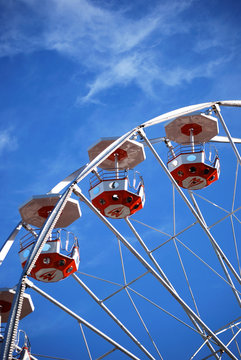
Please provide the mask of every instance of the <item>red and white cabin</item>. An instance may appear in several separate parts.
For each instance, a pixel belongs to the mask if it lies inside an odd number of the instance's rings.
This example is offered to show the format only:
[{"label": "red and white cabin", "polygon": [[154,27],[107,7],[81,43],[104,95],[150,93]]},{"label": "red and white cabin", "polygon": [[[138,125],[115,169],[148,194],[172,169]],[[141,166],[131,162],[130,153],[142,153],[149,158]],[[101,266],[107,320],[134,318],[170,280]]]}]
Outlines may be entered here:
[{"label": "red and white cabin", "polygon": [[[76,237],[70,232],[64,229],[60,229],[53,232],[51,236],[45,244],[37,260],[33,269],[30,274],[31,277],[43,282],[56,282],[63,279],[78,270],[80,260],[78,242]],[[20,249],[19,254],[22,267],[24,267],[33,246],[36,240],[32,235],[28,234],[20,240]]]},{"label": "red and white cabin", "polygon": [[[89,191],[92,204],[106,217],[117,219],[121,219],[132,215],[136,212],[143,208],[145,201],[144,185],[143,180],[139,173],[133,170],[128,169],[132,169],[145,159],[144,149],[143,145],[133,140],[126,140],[123,144],[104,160],[99,166],[103,170],[99,171],[93,171],[95,175],[90,180],[90,184],[91,186]],[[103,138],[88,150],[90,162],[118,138]]]},{"label": "red and white cabin", "polygon": [[193,190],[201,189],[209,185],[218,180],[220,173],[220,162],[217,153],[212,154],[210,151],[208,155],[213,155],[212,157],[206,158],[203,144],[199,144],[194,147],[187,145],[180,145],[172,149],[168,154],[168,160],[169,160],[167,165],[170,172],[180,187],[188,189]]},{"label": "red and white cabin", "polygon": [[218,126],[217,119],[209,115],[203,114],[193,114],[195,115],[182,116],[173,120],[168,124],[165,127],[167,138],[181,144],[175,147],[169,145],[168,161],[167,165],[170,172],[180,187],[192,190],[201,189],[209,185],[218,180],[220,173],[220,161],[216,149],[210,147],[208,157],[205,153],[204,143],[208,142],[212,138],[218,134]]},{"label": "red and white cabin", "polygon": [[[95,175],[90,179],[91,187],[89,191],[92,203],[104,216],[117,219],[121,219],[132,215],[143,208],[145,201],[144,185],[141,177],[135,171],[132,187],[130,184],[130,171],[122,170],[116,174],[115,170],[107,172],[103,170],[96,175]],[[137,180],[138,177],[138,184]]]}]

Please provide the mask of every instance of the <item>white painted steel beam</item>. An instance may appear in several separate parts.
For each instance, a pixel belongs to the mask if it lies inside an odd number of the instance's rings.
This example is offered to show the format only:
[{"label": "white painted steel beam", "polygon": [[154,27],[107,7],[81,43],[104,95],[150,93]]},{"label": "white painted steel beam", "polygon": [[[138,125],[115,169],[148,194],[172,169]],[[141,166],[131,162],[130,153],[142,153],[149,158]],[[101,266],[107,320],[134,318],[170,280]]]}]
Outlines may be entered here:
[{"label": "white painted steel beam", "polygon": [[48,194],[54,194],[59,193],[68,185],[77,177],[80,175],[87,165],[87,163],[80,168],[75,171],[62,180],[51,189]]},{"label": "white painted steel beam", "polygon": [[[208,141],[211,142],[225,143],[229,143],[230,142],[228,137],[224,136],[222,136],[218,135],[214,137],[210,140]],[[239,138],[233,138],[232,136],[232,140],[234,143],[241,144],[241,139]]]},{"label": "white painted steel beam", "polygon": [[111,344],[116,348],[128,356],[132,359],[137,360],[141,360],[133,354],[122,346],[107,335],[101,331],[81,317],[75,313],[67,307],[45,292],[39,288],[35,285],[30,280],[26,279],[26,285],[48,300],[58,307],[64,311],[79,322],[94,332],[105,340]]},{"label": "white painted steel beam", "polygon": [[160,274],[163,278],[169,285],[169,286],[173,288],[174,291],[176,291],[171,283],[162,269],[154,257],[151,252],[147,247],[142,239],[134,227],[131,223],[129,219],[130,218],[125,218],[125,220],[131,230],[141,245],[144,249],[146,253],[149,257]]},{"label": "white painted steel beam", "polygon": [[[147,247],[142,239],[128,218],[124,218],[133,233],[143,248],[156,268],[163,278],[172,289],[176,292],[176,291],[172,284],[169,280],[160,266],[152,254],[152,253]],[[192,314],[187,313],[188,316],[197,330],[201,335],[204,340],[206,339],[206,335],[204,331],[203,331],[195,320],[191,315]],[[217,360],[218,358],[215,353],[214,355],[214,350],[210,342],[207,342],[207,345],[216,358]],[[175,238],[175,237],[176,236],[172,237]]]},{"label": "white painted steel beam", "polygon": [[92,298],[115,322],[130,338],[146,355],[149,359],[155,360],[155,359],[148,351],[135,337],[125,326],[109,309],[106,305],[102,303],[102,302],[79,277],[75,274],[72,274],[72,276],[78,283]]},{"label": "white painted steel beam", "polygon": [[9,236],[3,245],[0,251],[0,267],[12,246],[15,239],[19,231],[20,231],[22,227],[22,223],[21,220]]},{"label": "white painted steel beam", "polygon": [[218,101],[215,103],[223,106],[236,107],[241,107],[241,100],[227,100],[223,101]]},{"label": "white painted steel beam", "polygon": [[168,121],[177,117],[192,113],[200,110],[208,108],[214,105],[216,103],[214,102],[206,102],[208,103],[204,103],[188,106],[184,107],[171,111],[156,117],[143,123],[141,127],[147,127],[162,123]]},{"label": "white painted steel beam", "polygon": [[[221,256],[217,250],[215,246],[212,245],[216,255],[217,256],[220,263],[228,281],[237,300],[240,307],[241,307],[241,301],[238,293],[230,276],[228,272],[224,262]],[[194,196],[192,192],[190,191],[189,190],[189,194],[192,200],[194,206],[196,210],[203,222],[206,226],[207,228],[207,225],[203,217],[198,205]]]}]

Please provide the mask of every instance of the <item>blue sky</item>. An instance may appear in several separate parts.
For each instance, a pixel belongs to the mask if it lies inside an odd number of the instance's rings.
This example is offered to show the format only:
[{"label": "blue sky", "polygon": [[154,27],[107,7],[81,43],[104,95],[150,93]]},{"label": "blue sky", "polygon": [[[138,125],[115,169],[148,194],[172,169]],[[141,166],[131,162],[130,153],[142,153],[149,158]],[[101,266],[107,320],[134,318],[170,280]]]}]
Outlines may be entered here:
[{"label": "blue sky", "polygon": [[[241,6],[239,1],[206,0],[160,1],[147,2],[143,0],[130,1],[46,0],[0,0],[0,126],[1,242],[3,242],[19,220],[18,207],[32,195],[44,194],[63,178],[88,161],[87,149],[101,137],[119,136],[141,123],[158,115],[183,106],[209,101],[241,98],[241,24]],[[35,312],[20,324],[29,334],[34,352],[69,358],[89,359],[77,325],[65,315],[31,292],[36,306]],[[81,258],[80,271],[118,282],[123,282],[116,238],[81,204],[83,217],[70,227],[79,238]],[[232,292],[218,277],[195,261],[191,255],[181,248],[190,278],[200,304],[201,316],[214,331],[240,314]],[[146,186],[146,206],[134,218],[172,235],[172,188],[165,176],[147,151],[147,160],[138,167],[144,178]],[[166,315],[160,314],[142,299],[134,294],[164,359],[189,358],[201,344],[201,338]],[[138,350],[111,323],[71,278],[56,284],[38,285],[67,305],[139,356]],[[218,145],[222,170],[219,182],[197,193],[227,209],[231,209],[236,161],[228,145]],[[174,243],[155,253],[166,272],[187,302],[191,303],[175,250]],[[189,321],[174,300],[148,275],[135,288],[184,320]],[[129,299],[124,293],[112,301],[110,305],[152,353],[156,354],[131,308]],[[204,234],[194,226],[182,240],[223,275],[222,271]],[[1,269],[0,277],[2,285],[11,287],[17,283],[22,269],[17,255],[18,244],[17,240]],[[230,246],[228,234],[231,238],[231,226],[229,220],[213,228],[213,232],[237,268],[234,247]],[[224,109],[223,113],[233,136],[241,137],[239,109]],[[195,221],[177,195],[177,229],[181,229]],[[150,247],[166,240],[165,236],[136,223],[136,227]],[[129,280],[145,271],[124,248],[123,251]],[[223,215],[223,211],[200,199],[200,205],[210,225]],[[104,297],[116,287],[83,277],[99,295]],[[107,345],[88,333],[96,358]],[[114,223],[141,253],[140,247],[121,220]],[[160,125],[147,130],[150,137],[165,136],[164,127]],[[166,161],[166,149],[162,143],[155,147]],[[80,186],[88,197],[88,184],[87,179]],[[236,221],[234,226],[240,240],[240,224]],[[237,187],[236,206],[240,203],[240,191]],[[113,359],[122,359],[118,352]]]}]

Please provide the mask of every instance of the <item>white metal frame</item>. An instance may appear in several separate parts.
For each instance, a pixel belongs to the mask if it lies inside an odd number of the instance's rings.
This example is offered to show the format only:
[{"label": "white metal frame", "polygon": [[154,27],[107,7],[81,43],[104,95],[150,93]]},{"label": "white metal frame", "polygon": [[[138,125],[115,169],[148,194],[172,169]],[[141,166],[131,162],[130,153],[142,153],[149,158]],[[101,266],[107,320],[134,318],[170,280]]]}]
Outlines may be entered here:
[{"label": "white metal frame", "polygon": [[[193,192],[189,192],[190,202],[183,190],[179,187],[154,147],[154,143],[165,140],[164,138],[149,140],[144,129],[172,119],[178,116],[185,115],[201,110],[208,109],[215,112],[227,135],[227,140],[215,137],[217,141],[229,141],[237,159],[237,172],[241,162],[241,158],[235,143],[240,143],[240,139],[233,139],[221,114],[220,106],[232,106],[241,107],[241,101],[216,101],[185,107],[162,115],[143,123],[116,140],[102,152],[92,161],[74,172],[55,186],[49,193],[65,190],[40,232],[20,277],[6,330],[1,356],[2,360],[8,360],[13,352],[23,297],[26,287],[31,288],[63,310],[79,322],[81,332],[83,336],[90,359],[92,358],[84,333],[82,325],[87,326],[115,347],[98,359],[104,358],[117,349],[133,359],[138,359],[136,356],[52,297],[44,292],[33,284],[28,277],[44,245],[52,231],[67,201],[73,193],[105,224],[118,240],[121,260],[122,258],[120,242],[136,257],[146,270],[142,275],[127,283],[125,276],[125,270],[123,261],[122,265],[124,284],[119,291],[125,290],[157,353],[158,358],[162,359],[162,355],[157,346],[131,296],[131,292],[136,293],[167,313],[164,309],[133,289],[131,285],[142,277],[151,274],[172,296],[181,306],[188,316],[194,326],[194,328],[171,314],[170,315],[199,334],[203,340],[203,344],[191,358],[195,357],[204,345],[208,346],[211,354],[204,358],[214,357],[219,360],[224,352],[232,359],[239,359],[229,348],[230,342],[235,342],[241,360],[241,355],[237,340],[237,336],[241,333],[240,321],[233,321],[225,327],[232,332],[232,337],[228,344],[223,343],[219,337],[220,331],[214,331],[201,319],[190,285],[187,274],[178,249],[182,245],[192,252],[189,248],[178,239],[180,232],[176,235],[175,224],[175,210],[173,210],[173,233],[167,241],[173,241],[195,306],[195,312],[177,292],[153,254],[162,244],[153,250],[149,249],[129,218],[124,219],[128,226],[146,253],[153,266],[148,262],[112,224],[92,204],[82,192],[78,185],[83,180],[92,172],[95,172],[98,165],[102,162],[128,139],[139,136],[141,140],[149,149],[173,185],[173,209],[175,209],[175,190],[179,193],[195,220],[188,228],[199,224],[210,241],[217,257],[222,267],[227,280],[224,280],[231,288],[239,305],[241,306],[240,291],[234,284],[232,277],[241,285],[241,269],[236,270],[212,234],[200,210]],[[112,312],[104,303],[106,299],[100,300],[76,274],[72,276],[78,283],[120,327],[149,359],[156,359]],[[0,265],[4,260],[22,226],[29,231],[36,235],[33,229],[27,224],[20,222],[13,231],[0,250]],[[235,209],[233,200],[232,211],[226,211],[231,220],[235,217],[239,220],[235,214],[239,209]],[[235,244],[238,258],[237,243],[232,222]],[[108,297],[114,296],[118,291]],[[207,263],[211,270],[215,272]]]}]

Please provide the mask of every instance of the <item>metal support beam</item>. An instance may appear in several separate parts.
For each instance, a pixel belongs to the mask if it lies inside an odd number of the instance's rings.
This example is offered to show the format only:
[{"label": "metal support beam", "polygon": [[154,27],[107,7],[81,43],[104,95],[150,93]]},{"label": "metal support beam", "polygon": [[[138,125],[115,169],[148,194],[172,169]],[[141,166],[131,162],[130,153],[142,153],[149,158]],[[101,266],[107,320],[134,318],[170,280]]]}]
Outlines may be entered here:
[{"label": "metal support beam", "polygon": [[125,326],[109,309],[106,305],[104,305],[101,301],[88,287],[76,274],[72,274],[72,276],[78,283],[92,298],[115,322],[131,339],[146,355],[149,359],[155,360],[155,359],[148,351],[135,337]]},{"label": "metal support beam", "polygon": [[[211,243],[220,263],[228,281],[228,282],[231,286],[233,292],[237,300],[240,307],[241,307],[241,301],[238,293],[228,272],[224,262],[221,256],[212,243]],[[189,190],[189,194],[192,200],[194,206],[199,215],[202,219],[202,220],[205,224],[207,226],[205,221],[200,210],[195,198],[192,192],[190,191]]]},{"label": "metal support beam", "polygon": [[36,286],[30,280],[26,279],[26,285],[57,306],[79,322],[100,336],[105,340],[111,344],[116,348],[128,356],[132,359],[137,360],[141,360],[118,343],[104,333],[102,332],[91,324],[75,313],[64,305]]},{"label": "metal support beam", "polygon": [[101,356],[96,359],[97,360],[102,360],[103,359],[118,349],[116,348],[114,348],[112,349]]},{"label": "metal support beam", "polygon": [[16,237],[19,231],[20,231],[22,227],[22,223],[21,220],[9,236],[3,245],[0,250],[0,267],[8,253],[11,248]]},{"label": "metal support beam", "polygon": [[138,131],[140,135],[144,140],[159,163],[167,175],[170,180],[177,190],[191,211],[210,240],[212,244],[218,252],[237,280],[241,285],[241,278],[232,265],[214,238],[204,222],[195,209],[189,201],[184,193],[178,185],[172,176],[162,160],[148,139],[145,134],[143,130],[142,129]]},{"label": "metal support beam", "polygon": [[231,359],[238,360],[235,356],[223,343],[215,334],[201,319],[184,301],[166,282],[149,264],[132,246],[115,228],[92,204],[82,193],[79,187],[76,185],[73,191],[104,223],[114,234],[140,262],[169,292],[179,303],[182,306],[186,313],[190,315],[207,333],[209,338],[212,338],[216,343],[221,348],[229,355]]},{"label": "metal support beam", "polygon": [[[147,254],[154,265],[163,278],[172,289],[176,292],[176,291],[172,284],[169,280],[160,266],[152,254],[152,253],[147,247],[142,239],[128,218],[124,218],[133,233],[136,237],[139,242],[144,249]],[[188,312],[187,314],[188,316],[197,330],[201,335],[204,341],[205,339],[206,341],[206,335],[205,333],[198,324]],[[211,352],[214,354],[214,350],[212,346],[208,340],[207,345]],[[215,353],[216,360],[218,358]]]},{"label": "metal support beam", "polygon": [[231,145],[238,160],[240,165],[241,165],[241,157],[232,138],[230,133],[223,118],[221,114],[219,105],[215,104],[213,107],[213,108],[221,123],[225,131]]},{"label": "metal support beam", "polygon": [[152,262],[157,269],[160,274],[170,287],[172,287],[174,291],[176,291],[171,283],[162,269],[152,254],[150,250],[149,250],[144,242],[134,227],[131,223],[129,219],[130,218],[125,218],[125,220],[131,230],[141,245],[144,249],[146,253],[149,257]]}]

